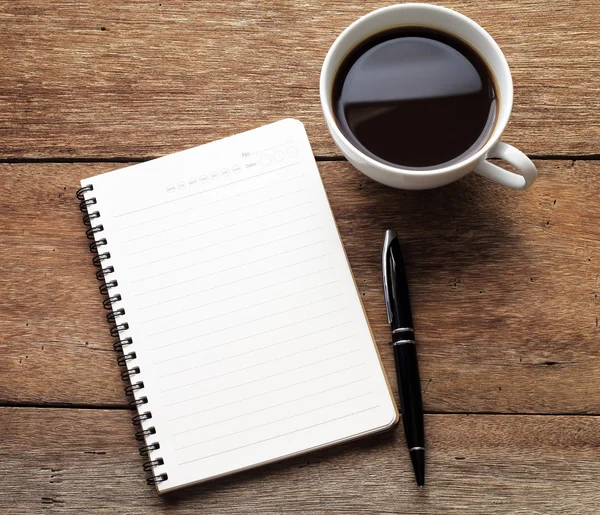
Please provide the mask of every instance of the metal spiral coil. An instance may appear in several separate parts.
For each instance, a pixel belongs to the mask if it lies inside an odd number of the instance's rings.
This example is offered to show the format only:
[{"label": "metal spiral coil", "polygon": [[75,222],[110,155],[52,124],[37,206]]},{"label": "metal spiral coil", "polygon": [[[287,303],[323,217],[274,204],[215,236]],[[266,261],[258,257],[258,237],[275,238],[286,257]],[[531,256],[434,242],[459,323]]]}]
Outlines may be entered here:
[{"label": "metal spiral coil", "polygon": [[128,337],[127,338],[121,339],[113,343],[113,349],[117,352],[123,352],[123,347],[129,345],[131,345],[133,342],[132,338]]},{"label": "metal spiral coil", "polygon": [[81,201],[85,200],[84,195],[85,193],[89,191],[93,191],[93,185],[90,184],[83,187],[77,190],[76,195],[77,199]]},{"label": "metal spiral coil", "polygon": [[[100,238],[96,240],[96,235],[104,230],[103,224],[91,225],[102,217],[98,210],[91,211],[89,207],[98,205],[96,197],[85,198],[86,193],[95,190],[92,184],[81,187],[76,193],[76,197],[80,201],[79,208],[84,213],[83,222],[87,228],[85,236],[92,241],[89,245],[90,253],[95,254],[92,260],[93,264],[99,268],[96,273],[97,280],[102,282],[99,288],[102,295],[106,296],[102,304],[109,312],[106,317],[109,323],[111,336],[118,338],[113,344],[114,350],[120,354],[117,360],[118,364],[126,369],[121,372],[121,380],[131,382],[125,388],[125,393],[129,396],[135,396],[127,405],[132,410],[139,410],[141,406],[148,404],[148,398],[144,396],[135,397],[136,393],[144,388],[143,381],[132,382],[131,377],[142,373],[139,366],[130,366],[130,362],[137,358],[136,352],[125,353],[124,348],[133,343],[133,339],[129,337],[121,337],[121,333],[129,329],[129,324],[120,320],[126,313],[124,308],[116,307],[116,303],[122,301],[122,295],[108,291],[118,287],[118,280],[106,278],[115,272],[115,267],[103,263],[111,259],[111,253],[107,251],[100,253],[98,248],[108,246],[107,238]],[[154,473],[147,478],[148,485],[155,485],[166,481],[169,476],[165,473],[155,474],[153,468],[164,465],[163,457],[154,457],[143,464],[144,471]],[[151,442],[139,448],[141,457],[150,457],[151,452],[160,449],[160,444],[156,442]],[[138,441],[143,442],[149,437],[156,434],[156,427],[152,426],[136,432],[135,436]],[[132,423],[137,426],[152,418],[152,413],[149,411],[139,412],[132,419]]]},{"label": "metal spiral coil", "polygon": [[89,213],[83,217],[83,222],[85,226],[91,227],[92,223],[94,219],[100,218],[100,214],[98,211],[94,211]]},{"label": "metal spiral coil", "polygon": [[143,396],[137,399],[134,399],[128,403],[129,409],[134,410],[138,410],[136,409],[140,406],[148,403],[148,401],[147,397]]},{"label": "metal spiral coil", "polygon": [[144,413],[140,413],[132,418],[133,425],[137,426],[141,425],[141,422],[152,418],[152,413],[150,412],[142,412]]},{"label": "metal spiral coil", "polygon": [[88,228],[86,231],[86,235],[88,239],[93,240],[96,238],[93,236],[97,233],[102,232],[104,229],[103,225],[100,224],[100,225]]},{"label": "metal spiral coil", "polygon": [[116,294],[103,300],[103,307],[107,310],[111,310],[112,308],[112,304],[114,303],[122,300],[122,296],[120,294]]},{"label": "metal spiral coil", "polygon": [[138,441],[144,441],[144,439],[148,436],[156,434],[156,430],[154,426],[152,426],[148,428],[147,429],[136,432],[135,436]]},{"label": "metal spiral coil", "polygon": [[120,332],[129,329],[129,324],[125,322],[124,323],[116,325],[110,328],[110,333],[112,337],[118,337]]},{"label": "metal spiral coil", "polygon": [[169,478],[167,473],[163,473],[158,475],[147,477],[146,481],[148,485],[156,485],[165,481]]},{"label": "metal spiral coil", "polygon": [[96,253],[98,248],[98,247],[107,245],[107,240],[103,238],[97,241],[95,241],[89,244],[89,248],[91,253]]},{"label": "metal spiral coil", "polygon": [[125,310],[122,308],[118,308],[120,309],[113,310],[109,312],[106,316],[107,321],[110,323],[115,323],[117,318],[121,316],[125,315]]},{"label": "metal spiral coil", "polygon": [[127,396],[133,396],[134,392],[138,391],[144,388],[144,384],[143,381],[138,381],[135,383],[133,383],[127,386],[124,390]]},{"label": "metal spiral coil", "polygon": [[98,281],[103,281],[105,277],[109,274],[114,273],[114,267],[110,266],[101,269],[96,271],[96,277]]},{"label": "metal spiral coil", "polygon": [[138,367],[134,367],[130,369],[127,369],[121,372],[121,378],[124,382],[129,381],[131,377],[140,373],[140,368]]},{"label": "metal spiral coil", "polygon": [[107,260],[111,258],[111,256],[110,252],[105,252],[101,254],[96,254],[93,258],[93,264],[96,266],[101,266],[102,261],[103,261]]},{"label": "metal spiral coil", "polygon": [[104,282],[99,288],[99,289],[102,295],[108,295],[108,290],[110,289],[118,286],[118,282],[115,280],[110,280],[112,281]]},{"label": "metal spiral coil", "polygon": [[86,212],[88,211],[87,207],[96,204],[97,202],[95,198],[89,198],[91,199],[81,201],[79,205],[80,211],[82,212]]},{"label": "metal spiral coil", "polygon": [[149,456],[149,452],[152,451],[160,449],[160,444],[157,442],[150,444],[146,446],[140,447],[139,450],[140,456],[145,457]]},{"label": "metal spiral coil", "polygon": [[152,471],[153,468],[164,464],[164,460],[161,458],[156,458],[158,459],[148,461],[143,464],[143,467],[145,471]]},{"label": "metal spiral coil", "polygon": [[117,360],[117,363],[121,366],[127,366],[127,361],[133,360],[137,357],[135,352],[131,352],[131,353],[121,355]]}]

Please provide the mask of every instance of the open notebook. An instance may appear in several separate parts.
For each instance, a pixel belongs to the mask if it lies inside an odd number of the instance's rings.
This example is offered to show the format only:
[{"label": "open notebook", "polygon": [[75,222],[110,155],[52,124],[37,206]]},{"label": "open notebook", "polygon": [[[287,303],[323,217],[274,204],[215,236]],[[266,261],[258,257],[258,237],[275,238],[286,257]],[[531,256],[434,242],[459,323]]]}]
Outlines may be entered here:
[{"label": "open notebook", "polygon": [[119,359],[132,383],[126,388],[138,410],[139,439],[144,441],[145,467],[160,493],[389,428],[399,419],[302,123],[289,118],[239,135],[84,180],[79,193],[96,256],[109,314],[117,349],[125,352]]}]

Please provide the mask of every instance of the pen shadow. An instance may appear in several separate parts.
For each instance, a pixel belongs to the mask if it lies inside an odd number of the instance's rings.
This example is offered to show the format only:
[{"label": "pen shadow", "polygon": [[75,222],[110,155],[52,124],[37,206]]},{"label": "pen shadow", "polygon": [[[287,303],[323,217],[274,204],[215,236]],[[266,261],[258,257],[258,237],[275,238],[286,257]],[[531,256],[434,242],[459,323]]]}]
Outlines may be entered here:
[{"label": "pen shadow", "polygon": [[[258,467],[167,494],[161,497],[164,506],[174,507],[201,499],[204,506],[221,501],[224,492],[236,491],[236,502],[243,503],[245,498],[256,500],[256,491],[264,491],[264,496],[272,499],[275,494],[282,506],[294,496],[299,503],[299,493],[308,506],[323,494],[323,486],[318,479],[322,467],[327,467],[327,473],[336,468],[342,473],[349,468],[364,466],[364,462],[369,460],[370,453],[383,451],[386,447],[399,453],[398,447],[403,441],[403,436],[395,430],[401,426],[397,425],[394,429],[381,433],[299,456],[292,457],[273,463]],[[256,512],[260,512],[259,506]]]}]

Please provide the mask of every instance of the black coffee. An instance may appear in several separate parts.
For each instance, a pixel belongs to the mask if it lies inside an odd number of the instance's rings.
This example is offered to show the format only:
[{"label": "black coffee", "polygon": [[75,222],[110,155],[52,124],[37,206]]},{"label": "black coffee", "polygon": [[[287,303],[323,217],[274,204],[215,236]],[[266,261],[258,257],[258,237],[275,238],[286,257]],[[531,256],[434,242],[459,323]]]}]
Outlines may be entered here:
[{"label": "black coffee", "polygon": [[425,168],[452,164],[479,150],[489,137],[494,127],[497,109],[497,96],[492,75],[483,59],[471,48],[459,39],[442,32],[425,28],[413,28],[383,32],[369,39],[355,49],[344,59],[334,79],[332,98],[338,125],[347,138],[365,153],[384,163],[410,168]]}]

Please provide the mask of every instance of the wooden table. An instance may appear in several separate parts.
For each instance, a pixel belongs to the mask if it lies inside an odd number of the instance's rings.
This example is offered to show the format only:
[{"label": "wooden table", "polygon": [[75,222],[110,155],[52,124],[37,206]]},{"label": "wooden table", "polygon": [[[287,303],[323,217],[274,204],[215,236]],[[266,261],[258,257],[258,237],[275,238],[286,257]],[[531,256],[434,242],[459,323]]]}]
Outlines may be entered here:
[{"label": "wooden table", "polygon": [[[318,97],[318,74],[324,54],[338,33],[354,19],[387,2],[297,0],[199,2],[95,0],[63,1],[23,0],[0,2],[0,92],[0,509],[2,513],[183,513],[232,514],[236,513],[591,514],[600,513],[600,180],[600,4],[595,0],[568,1],[534,0],[477,2],[456,0],[444,2],[482,24],[501,45],[512,68],[515,85],[515,107],[505,138],[535,159],[540,179],[529,192],[514,192],[474,175],[432,192],[406,192],[389,189],[364,178],[342,159],[323,124]],[[289,116],[301,119],[307,127],[332,207],[388,373],[393,380],[393,365],[380,282],[379,251],[383,229],[394,226],[403,237],[418,332],[428,442],[427,487],[421,494],[415,487],[400,427],[387,434],[196,487],[162,499],[146,484],[121,383],[74,194],[81,178],[213,140]]]}]

